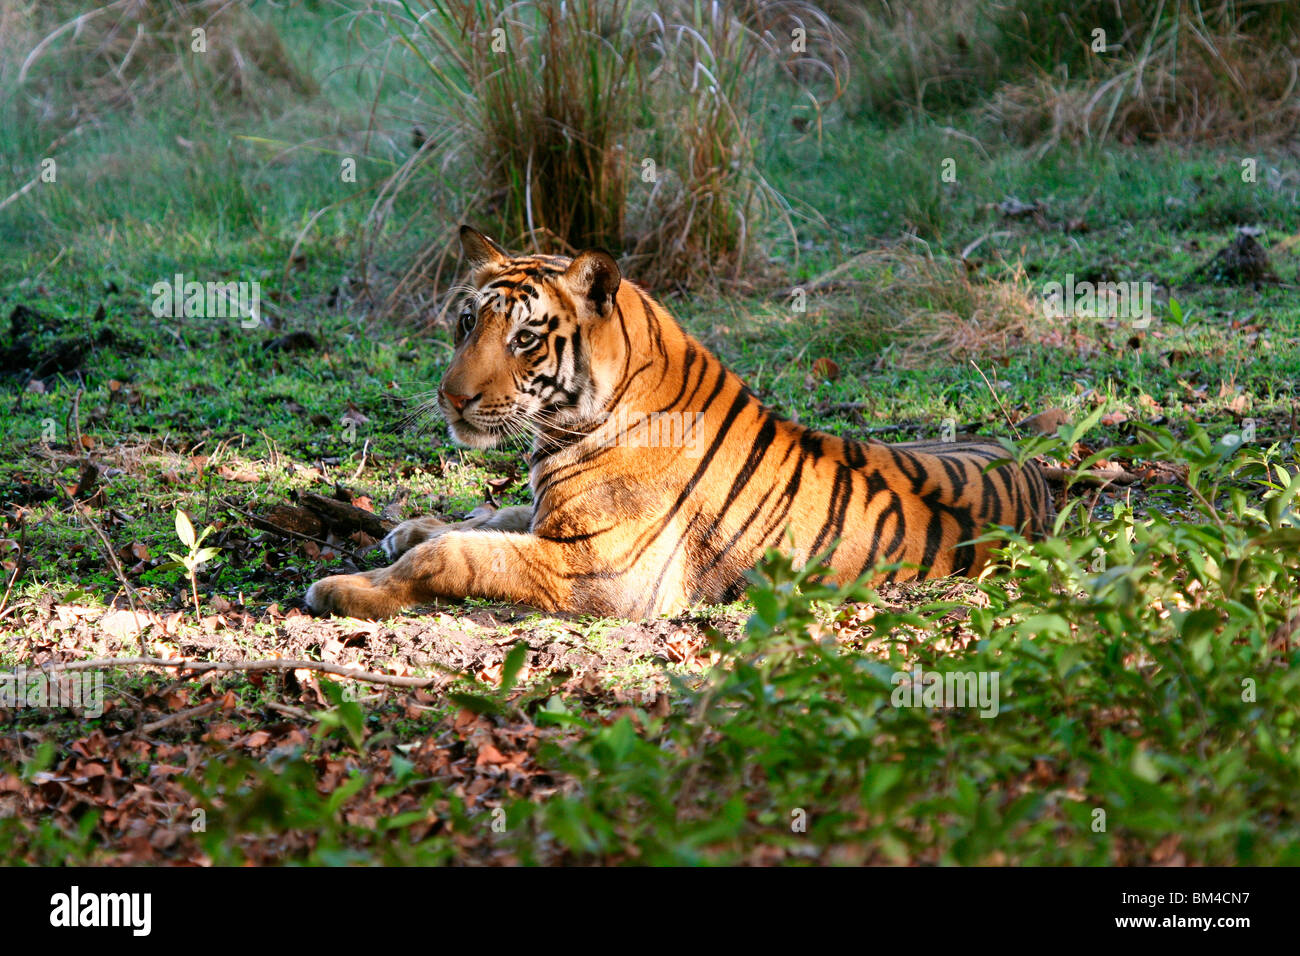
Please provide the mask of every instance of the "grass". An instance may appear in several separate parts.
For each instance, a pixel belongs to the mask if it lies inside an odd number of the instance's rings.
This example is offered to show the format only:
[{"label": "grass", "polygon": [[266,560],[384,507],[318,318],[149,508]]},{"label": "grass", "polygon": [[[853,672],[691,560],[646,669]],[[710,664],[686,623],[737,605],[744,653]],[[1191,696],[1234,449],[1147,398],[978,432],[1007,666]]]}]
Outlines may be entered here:
[{"label": "grass", "polygon": [[[474,211],[481,224],[514,248],[569,253],[584,247],[621,247],[644,278],[662,284],[734,277],[753,262],[758,231],[787,218],[782,196],[761,176],[754,147],[769,114],[793,109],[801,126],[819,123],[819,111],[842,92],[845,38],[834,22],[811,3],[758,1],[735,5],[647,4],[633,0],[568,3],[456,0],[444,3],[359,4],[353,22],[381,33],[369,53],[380,83],[401,83],[401,117],[413,125],[416,150],[386,184],[389,197],[415,192],[427,206]],[[450,236],[443,231],[423,248],[418,272],[405,275],[403,287],[416,286],[430,273],[436,286],[445,265]],[[371,227],[378,230],[392,226],[387,210],[377,205]],[[664,114],[676,117],[672,125],[656,121]],[[395,104],[384,103],[384,122]]]},{"label": "grass", "polygon": [[876,81],[859,89],[854,104],[859,113],[895,117],[913,112],[945,115],[975,106],[1000,134],[1044,149],[1057,142],[1203,142],[1208,143],[1285,142],[1293,129],[1297,109],[1292,62],[1300,40],[1294,7],[1269,0],[1174,0],[1156,4],[1132,0],[1083,0],[1079,2],[1003,3],[986,0],[960,0],[952,3],[864,4],[843,12],[857,27],[856,66]]},{"label": "grass", "polygon": [[[401,91],[391,78],[329,71],[350,57],[347,31],[306,14],[267,12],[294,62],[308,67],[321,92],[197,114],[165,95],[149,111],[107,110],[55,151],[60,175],[0,209],[0,318],[23,304],[43,317],[5,378],[0,406],[0,562],[25,558],[0,618],[0,664],[148,651],[229,661],[281,655],[438,679],[419,693],[363,689],[351,702],[325,676],[224,674],[193,681],[109,668],[106,714],[10,707],[15,732],[0,737],[3,856],[25,862],[626,863],[1296,863],[1294,566],[1295,380],[1300,367],[1299,245],[1290,239],[1300,168],[1284,148],[1150,145],[1021,146],[990,131],[977,108],[940,119],[826,115],[824,139],[775,123],[764,133],[762,173],[800,221],[800,245],[765,235],[773,260],[747,291],[658,288],[674,313],[780,411],[842,435],[890,426],[883,439],[938,438],[946,420],[986,436],[1053,405],[1099,424],[1042,452],[1073,465],[1095,453],[1150,473],[1129,489],[1075,488],[1061,536],[1010,549],[1007,569],[984,580],[836,595],[773,558],[744,602],[650,623],[560,618],[471,600],[372,627],[297,616],[291,602],[362,544],[292,540],[252,526],[245,516],[341,484],[380,511],[463,515],[490,495],[504,505],[528,500],[518,453],[456,450],[442,427],[396,431],[412,399],[435,385],[451,352],[435,289],[380,314],[408,262],[374,258],[389,237],[441,229],[410,192],[397,196],[380,240],[359,246],[387,174],[411,157],[403,124],[366,131],[375,96],[396,113]],[[201,318],[159,320],[148,311],[151,284],[178,271],[200,279],[258,279],[274,328]],[[1148,329],[1106,319],[1047,320],[1042,287],[1069,275],[1155,282],[1156,312]],[[1000,676],[1000,716],[893,705],[894,675],[924,669]],[[1240,225],[1259,225],[1283,284],[1259,289],[1205,285],[1189,277]],[[20,188],[64,127],[24,112],[10,85],[2,110],[15,145],[5,174]],[[157,568],[177,546],[179,507],[221,552],[198,576],[199,620],[185,574]],[[108,623],[123,588],[87,520],[106,533],[138,598],[159,620],[141,635]],[[118,819],[93,768],[116,763],[108,789],[148,786],[174,816]],[[979,307],[1016,335],[951,344]],[[84,514],[67,500],[88,458],[100,469]],[[138,725],[203,703],[216,709],[136,738]],[[1003,218],[995,206],[1009,197],[1044,203],[1041,217]],[[1255,441],[1231,454],[1221,440],[1249,424]],[[341,154],[357,157],[357,183],[339,178]],[[1256,182],[1241,179],[1245,157],[1259,159]],[[55,364],[32,380],[33,355]]]}]

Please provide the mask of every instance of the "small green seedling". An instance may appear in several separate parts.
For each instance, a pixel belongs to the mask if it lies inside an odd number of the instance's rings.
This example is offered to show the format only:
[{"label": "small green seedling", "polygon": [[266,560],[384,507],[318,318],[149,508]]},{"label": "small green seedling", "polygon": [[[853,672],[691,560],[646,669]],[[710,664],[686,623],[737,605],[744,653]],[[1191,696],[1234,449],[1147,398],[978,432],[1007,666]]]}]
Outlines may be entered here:
[{"label": "small green seedling", "polygon": [[1189,336],[1189,327],[1192,317],[1192,309],[1186,309],[1175,299],[1171,297],[1168,303],[1168,321],[1179,329],[1179,341],[1184,351],[1190,351]]},{"label": "small green seedling", "polygon": [[1179,302],[1171,297],[1168,304],[1169,314],[1169,318],[1171,322],[1180,328],[1184,328],[1189,320],[1191,316],[1190,312],[1185,312]]},{"label": "small green seedling", "polygon": [[320,737],[333,733],[352,745],[358,751],[362,750],[365,740],[365,714],[350,692],[353,688],[346,688],[339,684],[325,679],[320,679],[320,688],[332,706],[330,709],[314,713],[313,717],[320,721],[315,736]]},{"label": "small green seedling", "polygon": [[175,518],[176,533],[182,544],[188,548],[188,554],[184,555],[168,552],[171,562],[160,566],[159,570],[185,569],[191,584],[196,620],[200,615],[200,607],[197,589],[196,571],[204,564],[219,555],[219,547],[202,547],[203,541],[215,530],[210,524],[197,538],[193,525],[184,511],[178,509]]}]

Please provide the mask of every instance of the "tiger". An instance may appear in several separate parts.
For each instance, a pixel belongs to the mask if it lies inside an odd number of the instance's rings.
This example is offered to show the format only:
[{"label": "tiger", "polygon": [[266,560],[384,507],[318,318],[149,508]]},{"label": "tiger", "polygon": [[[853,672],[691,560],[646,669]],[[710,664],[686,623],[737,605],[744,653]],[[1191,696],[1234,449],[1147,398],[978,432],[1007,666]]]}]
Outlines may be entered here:
[{"label": "tiger", "polygon": [[474,228],[462,225],[459,238],[470,273],[466,303],[456,323],[454,352],[435,399],[456,442],[481,450],[521,436],[532,443],[527,458],[533,504],[479,512],[466,521],[449,523],[423,516],[399,523],[380,543],[392,564],[367,572],[328,576],[311,585],[304,601],[313,612],[378,620],[435,600],[473,597],[533,606],[544,611],[640,619],[741,599],[751,570],[774,547],[807,561],[830,551],[825,576],[837,582],[907,581],[980,572],[1000,542],[980,533],[996,525],[1033,537],[1046,533],[1055,508],[1043,472],[1033,463],[1017,467],[998,444],[937,442],[891,444],[842,438],[817,431],[774,412],[641,286],[623,278],[613,256],[595,248],[573,256],[514,255]]}]

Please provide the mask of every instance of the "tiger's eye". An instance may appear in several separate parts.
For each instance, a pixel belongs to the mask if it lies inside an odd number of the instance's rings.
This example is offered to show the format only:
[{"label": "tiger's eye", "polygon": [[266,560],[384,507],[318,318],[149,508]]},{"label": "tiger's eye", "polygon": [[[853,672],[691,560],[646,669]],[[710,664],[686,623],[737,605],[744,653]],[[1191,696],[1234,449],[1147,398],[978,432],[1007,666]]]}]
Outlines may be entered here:
[{"label": "tiger's eye", "polygon": [[514,343],[514,347],[518,349],[526,349],[532,346],[537,340],[537,336],[531,332],[521,331],[515,336]]},{"label": "tiger's eye", "polygon": [[462,336],[467,335],[473,331],[476,323],[476,318],[472,310],[467,309],[461,313],[459,324],[459,330]]}]

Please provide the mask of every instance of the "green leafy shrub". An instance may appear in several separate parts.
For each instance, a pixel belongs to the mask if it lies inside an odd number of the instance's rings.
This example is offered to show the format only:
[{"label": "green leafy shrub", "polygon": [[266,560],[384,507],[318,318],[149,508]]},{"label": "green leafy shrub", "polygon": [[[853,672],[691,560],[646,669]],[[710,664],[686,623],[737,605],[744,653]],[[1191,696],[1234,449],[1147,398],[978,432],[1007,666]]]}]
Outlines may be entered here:
[{"label": "green leafy shrub", "polygon": [[[1169,487],[1162,509],[1145,516],[1119,505],[1104,519],[1069,509],[1059,521],[1071,534],[1036,542],[1014,541],[1005,550],[1005,575],[988,576],[980,585],[986,607],[939,602],[902,613],[875,606],[870,640],[856,647],[835,641],[830,626],[857,600],[879,605],[879,598],[863,588],[832,589],[776,553],[763,564],[750,595],[756,608],[746,641],[720,649],[724,659],[702,688],[688,689],[672,716],[636,731],[628,721],[589,729],[580,742],[550,754],[556,765],[583,783],[577,792],[547,804],[535,821],[579,858],[675,863],[792,861],[1085,864],[1148,862],[1175,854],[1203,864],[1300,862],[1300,833],[1289,797],[1300,783],[1295,753],[1297,710],[1294,583],[1300,575],[1300,475],[1284,468],[1276,450],[1244,452],[1239,442],[1213,442],[1200,430],[1183,442],[1158,429],[1132,453],[1188,469],[1187,487]],[[996,713],[899,705],[896,693],[919,665],[923,672],[998,675]],[[970,633],[965,652],[949,651],[954,615]],[[1073,439],[1084,428],[1036,443],[1039,450]]]}]

